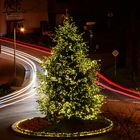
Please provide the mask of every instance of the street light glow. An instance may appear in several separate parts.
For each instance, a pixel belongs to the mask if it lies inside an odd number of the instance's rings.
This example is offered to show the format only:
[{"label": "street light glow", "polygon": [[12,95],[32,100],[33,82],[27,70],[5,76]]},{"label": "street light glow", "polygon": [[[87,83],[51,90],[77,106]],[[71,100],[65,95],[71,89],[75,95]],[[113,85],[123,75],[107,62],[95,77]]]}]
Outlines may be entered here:
[{"label": "street light glow", "polygon": [[24,26],[23,28],[22,26],[20,29],[20,32],[24,32],[25,30]]}]

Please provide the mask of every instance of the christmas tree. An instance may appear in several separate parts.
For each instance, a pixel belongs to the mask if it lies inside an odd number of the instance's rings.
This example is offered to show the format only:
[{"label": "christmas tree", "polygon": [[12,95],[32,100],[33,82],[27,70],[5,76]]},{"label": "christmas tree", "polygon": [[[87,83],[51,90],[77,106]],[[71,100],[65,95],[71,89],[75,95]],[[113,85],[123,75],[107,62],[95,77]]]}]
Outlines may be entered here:
[{"label": "christmas tree", "polygon": [[98,80],[97,73],[100,69],[100,67],[97,60],[92,60],[87,56],[88,48],[87,43],[83,41],[82,33],[79,33],[78,29],[76,25],[73,21],[71,17],[66,14],[64,18],[63,25],[59,25],[57,29],[56,27],[54,41],[55,45],[52,50],[52,56],[46,57],[42,60],[41,67],[43,71],[47,71],[47,74],[40,74],[39,80],[40,82],[40,86],[38,89],[39,97],[38,102],[40,111],[45,115],[47,119],[52,120],[56,120],[58,116],[62,116],[65,118],[69,119],[73,117],[83,120],[92,120],[97,119],[101,112],[101,108],[104,102],[104,96],[100,94],[101,90],[100,85],[96,84],[96,80]]}]

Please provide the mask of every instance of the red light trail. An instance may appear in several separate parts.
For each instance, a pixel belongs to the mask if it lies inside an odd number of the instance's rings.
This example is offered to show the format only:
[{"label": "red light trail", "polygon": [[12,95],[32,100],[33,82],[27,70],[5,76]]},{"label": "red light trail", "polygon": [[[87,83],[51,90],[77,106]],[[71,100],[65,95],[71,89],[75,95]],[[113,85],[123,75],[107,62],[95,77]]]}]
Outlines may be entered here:
[{"label": "red light trail", "polygon": [[97,73],[98,76],[103,80],[109,84],[122,90],[125,91],[136,94],[140,95],[140,92],[135,91],[121,86],[111,81],[105,77],[100,73]]},{"label": "red light trail", "polygon": [[[120,94],[123,95],[136,99],[140,100],[140,92],[135,91],[124,87],[117,84],[111,81],[104,76],[100,73],[97,73],[97,74],[101,80],[102,79],[105,83],[107,83],[112,86],[115,88],[113,88],[102,83],[98,81],[95,82],[104,88],[110,91],[112,91]],[[26,47],[27,48],[34,49],[34,50],[42,52],[48,55],[49,55],[53,54],[51,53],[51,49],[46,47],[41,46],[33,44],[30,44],[26,42],[24,42],[17,40],[17,44],[20,46]],[[13,43],[13,39],[2,37],[0,35],[0,38],[1,40],[9,43]],[[114,89],[117,88],[119,89]]]},{"label": "red light trail", "polygon": [[132,95],[122,91],[115,89],[112,88],[98,81],[95,82],[104,88],[108,90],[112,91],[116,93],[118,93],[122,95],[124,95],[128,97],[130,97],[134,99],[140,100],[140,97]]},{"label": "red light trail", "polygon": [[[41,46],[33,44],[30,44],[26,42],[21,42],[23,41],[16,40],[17,46],[18,44],[21,48],[23,45],[23,47],[32,49],[38,51],[39,51],[48,55],[49,55],[53,54],[51,53],[51,49],[50,49],[46,47]],[[1,40],[8,43],[13,44],[13,39],[0,36],[0,40]]]}]

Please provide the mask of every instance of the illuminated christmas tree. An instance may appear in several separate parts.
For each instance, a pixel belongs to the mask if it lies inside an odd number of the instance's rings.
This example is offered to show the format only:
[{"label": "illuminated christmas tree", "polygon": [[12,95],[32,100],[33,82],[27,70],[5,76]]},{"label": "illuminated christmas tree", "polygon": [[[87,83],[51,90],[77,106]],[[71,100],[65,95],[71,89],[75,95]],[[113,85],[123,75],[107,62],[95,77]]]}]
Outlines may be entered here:
[{"label": "illuminated christmas tree", "polygon": [[77,27],[71,18],[67,14],[64,18],[63,25],[59,25],[57,29],[56,27],[54,41],[55,45],[52,50],[52,55],[46,58],[42,61],[41,66],[44,72],[47,71],[47,74],[40,74],[40,86],[38,89],[39,97],[38,102],[40,111],[45,115],[47,119],[52,120],[57,120],[58,116],[62,116],[68,119],[73,118],[77,118],[83,120],[92,120],[97,119],[101,112],[101,108],[104,102],[104,96],[100,94],[101,90],[100,86],[96,84],[96,80],[98,80],[97,73],[100,69],[97,59],[92,61],[87,55],[88,49],[87,43],[83,39],[82,34],[79,32]]}]

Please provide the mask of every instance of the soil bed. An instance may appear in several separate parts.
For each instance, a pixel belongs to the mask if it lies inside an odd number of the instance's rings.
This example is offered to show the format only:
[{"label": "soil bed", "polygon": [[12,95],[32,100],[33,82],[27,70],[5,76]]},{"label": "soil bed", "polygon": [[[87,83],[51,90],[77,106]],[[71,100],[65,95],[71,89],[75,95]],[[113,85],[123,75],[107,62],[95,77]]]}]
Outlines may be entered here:
[{"label": "soil bed", "polygon": [[74,119],[67,120],[67,119],[62,120],[58,121],[55,123],[48,121],[44,118],[36,117],[37,118],[28,119],[20,121],[17,122],[12,125],[12,129],[17,132],[20,133],[28,135],[51,137],[72,137],[87,136],[100,134],[108,132],[112,129],[113,125],[112,121],[109,120],[105,118],[100,118],[96,120],[90,120],[86,121]]}]

